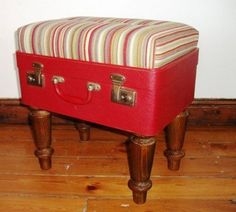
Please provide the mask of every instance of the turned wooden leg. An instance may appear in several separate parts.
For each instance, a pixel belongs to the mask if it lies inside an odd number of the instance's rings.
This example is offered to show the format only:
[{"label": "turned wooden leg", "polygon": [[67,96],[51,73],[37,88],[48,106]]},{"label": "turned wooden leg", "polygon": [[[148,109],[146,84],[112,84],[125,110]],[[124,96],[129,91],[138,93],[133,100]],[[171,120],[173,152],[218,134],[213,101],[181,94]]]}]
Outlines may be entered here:
[{"label": "turned wooden leg", "polygon": [[75,123],[75,125],[78,131],[79,131],[80,139],[82,141],[88,141],[90,138],[90,126],[87,124],[83,122],[81,123]]},{"label": "turned wooden leg", "polygon": [[152,183],[150,179],[150,177],[152,166],[155,148],[155,138],[153,137],[142,137],[132,136],[128,144],[128,156],[130,175],[131,178],[128,183],[129,188],[132,190],[133,194],[133,198],[134,202],[138,204],[142,204],[146,202],[147,191],[152,187]]},{"label": "turned wooden leg", "polygon": [[175,119],[167,126],[165,130],[166,138],[167,149],[164,151],[164,155],[167,157],[168,163],[168,168],[171,170],[179,170],[180,164],[181,159],[183,158],[185,154],[183,150],[182,149],[184,143],[184,139],[185,135],[188,113],[189,112],[185,111],[177,115]]},{"label": "turned wooden leg", "polygon": [[38,157],[41,169],[46,170],[51,168],[51,157],[53,153],[53,149],[51,147],[51,117],[49,112],[41,110],[32,110],[29,115],[32,123],[32,128],[35,144],[37,149],[35,151],[35,155]]}]

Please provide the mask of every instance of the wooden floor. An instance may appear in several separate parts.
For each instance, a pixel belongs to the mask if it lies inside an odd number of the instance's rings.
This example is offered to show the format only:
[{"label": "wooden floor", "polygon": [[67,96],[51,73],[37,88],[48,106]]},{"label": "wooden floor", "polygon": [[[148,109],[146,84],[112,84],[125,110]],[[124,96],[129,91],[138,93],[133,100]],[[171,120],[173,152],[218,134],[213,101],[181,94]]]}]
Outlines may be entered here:
[{"label": "wooden floor", "polygon": [[231,211],[236,211],[236,128],[194,128],[187,131],[184,149],[186,150],[186,155],[182,162],[181,170],[177,172],[167,171],[166,160],[162,154],[165,148],[163,134],[159,135],[157,149],[152,174],[153,187],[148,194],[148,202],[143,205],[135,205],[131,199],[131,193],[127,186],[127,181],[129,177],[125,144],[126,136],[117,133],[96,128],[92,128],[91,141],[80,143],[78,137],[78,133],[73,125],[53,125],[53,146],[55,150],[53,157],[53,168],[48,171],[40,171],[37,160],[33,154],[34,146],[30,129],[27,125],[0,125],[0,211],[62,211],[105,212],[124,211],[145,212],[200,211],[210,211],[214,212]]}]

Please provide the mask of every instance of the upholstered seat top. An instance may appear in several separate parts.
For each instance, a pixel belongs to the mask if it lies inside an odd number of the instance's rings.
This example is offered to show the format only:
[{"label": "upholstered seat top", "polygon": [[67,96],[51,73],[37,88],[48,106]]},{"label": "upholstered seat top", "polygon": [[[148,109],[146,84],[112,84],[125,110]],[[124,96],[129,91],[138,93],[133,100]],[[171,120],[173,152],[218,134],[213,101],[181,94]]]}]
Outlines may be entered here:
[{"label": "upholstered seat top", "polygon": [[25,26],[21,27],[17,30],[18,50],[22,52],[48,56],[72,59],[94,62],[144,68],[150,69],[154,68],[158,68],[172,61],[196,48],[198,40],[198,31],[190,26],[180,23],[164,21],[133,19],[108,18],[86,17],[74,17],[65,19],[52,20],[29,24]]}]

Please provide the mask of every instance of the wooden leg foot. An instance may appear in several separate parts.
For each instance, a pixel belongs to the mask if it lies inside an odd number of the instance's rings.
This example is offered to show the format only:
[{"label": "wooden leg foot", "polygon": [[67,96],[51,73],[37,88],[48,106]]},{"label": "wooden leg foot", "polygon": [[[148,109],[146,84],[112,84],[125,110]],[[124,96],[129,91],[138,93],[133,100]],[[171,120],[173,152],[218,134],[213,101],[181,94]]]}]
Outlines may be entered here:
[{"label": "wooden leg foot", "polygon": [[152,187],[152,183],[150,179],[148,182],[144,183],[140,183],[134,182],[131,178],[128,182],[128,185],[131,190],[132,190],[133,196],[133,201],[137,204],[144,204],[146,201],[147,195],[147,191]]},{"label": "wooden leg foot", "polygon": [[30,119],[32,123],[32,128],[35,144],[37,149],[35,151],[35,155],[38,157],[41,169],[46,170],[51,168],[51,157],[53,153],[53,149],[51,147],[51,120],[50,113],[46,111],[38,110],[32,110],[30,114]]},{"label": "wooden leg foot", "polygon": [[75,123],[75,125],[78,131],[79,131],[80,139],[82,141],[88,141],[90,138],[90,126],[88,124],[84,123]]},{"label": "wooden leg foot", "polygon": [[185,111],[176,116],[176,118],[166,127],[165,131],[166,137],[166,142],[167,148],[164,152],[164,154],[167,158],[168,162],[168,169],[173,170],[179,170],[180,166],[180,162],[182,158],[183,158],[185,154],[183,150],[182,149],[184,143],[184,139],[185,135],[188,113],[189,112]]},{"label": "wooden leg foot", "polygon": [[51,159],[51,157],[53,153],[53,149],[49,147],[48,148],[40,149],[35,150],[35,156],[38,157],[39,161],[39,162],[41,169],[46,170],[50,169],[52,164]]},{"label": "wooden leg foot", "polygon": [[132,190],[133,194],[133,198],[134,202],[138,204],[142,204],[145,203],[147,195],[147,191],[152,187],[152,183],[150,179],[150,177],[152,166],[155,149],[155,138],[153,137],[142,137],[132,136],[128,145],[128,156],[130,175],[131,178],[128,183],[129,188]]},{"label": "wooden leg foot", "polygon": [[180,166],[180,162],[182,158],[183,158],[185,154],[184,151],[175,151],[177,152],[165,150],[164,153],[164,154],[167,158],[168,162],[168,169],[171,170],[175,171],[179,170]]}]

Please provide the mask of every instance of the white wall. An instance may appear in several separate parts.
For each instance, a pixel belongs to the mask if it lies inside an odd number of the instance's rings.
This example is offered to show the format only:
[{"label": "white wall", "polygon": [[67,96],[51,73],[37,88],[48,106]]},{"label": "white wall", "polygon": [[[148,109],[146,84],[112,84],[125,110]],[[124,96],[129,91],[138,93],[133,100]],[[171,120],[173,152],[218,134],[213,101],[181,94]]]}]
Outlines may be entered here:
[{"label": "white wall", "polygon": [[196,93],[196,98],[236,98],[236,0],[120,0],[116,1],[108,0],[97,0],[93,1],[89,0],[36,0],[0,0],[0,98],[20,98],[17,80],[17,71],[14,64],[14,53],[15,49],[14,32],[20,26],[34,21],[57,18],[75,16],[97,16],[141,18],[169,20],[186,23],[192,25],[200,31],[200,39],[199,43],[200,51],[200,55],[197,78]]}]

